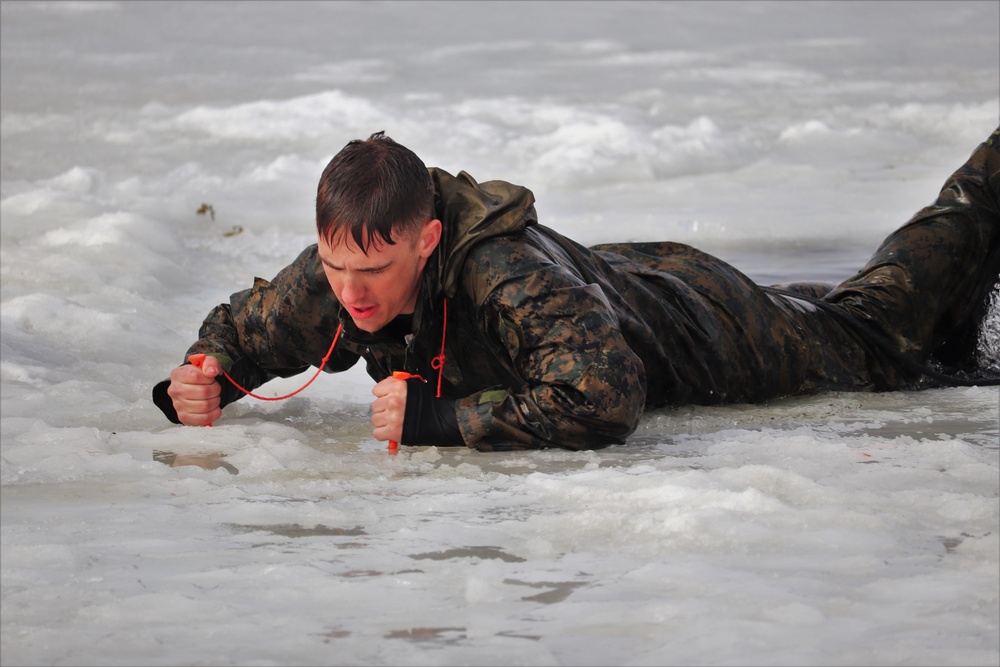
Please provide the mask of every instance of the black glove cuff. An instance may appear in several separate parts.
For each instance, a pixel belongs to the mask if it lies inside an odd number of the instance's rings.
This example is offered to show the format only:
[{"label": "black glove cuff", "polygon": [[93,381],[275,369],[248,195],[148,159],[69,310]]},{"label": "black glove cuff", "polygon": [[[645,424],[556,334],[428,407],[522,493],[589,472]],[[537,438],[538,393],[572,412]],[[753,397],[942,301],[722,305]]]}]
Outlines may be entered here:
[{"label": "black glove cuff", "polygon": [[169,421],[175,424],[181,424],[171,398],[168,394],[167,390],[170,384],[170,380],[163,380],[152,388],[152,399],[155,405],[162,411]]},{"label": "black glove cuff", "polygon": [[404,418],[401,444],[413,446],[422,445],[451,446],[462,446],[464,442],[459,429],[455,412],[455,400],[449,399],[435,398],[432,386],[419,379],[413,378],[407,380],[407,397]]}]

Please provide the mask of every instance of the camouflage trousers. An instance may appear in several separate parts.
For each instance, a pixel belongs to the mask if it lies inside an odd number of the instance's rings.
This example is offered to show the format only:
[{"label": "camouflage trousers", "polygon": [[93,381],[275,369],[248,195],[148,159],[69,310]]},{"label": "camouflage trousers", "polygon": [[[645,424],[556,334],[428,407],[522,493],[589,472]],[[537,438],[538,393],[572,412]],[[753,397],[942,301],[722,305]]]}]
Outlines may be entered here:
[{"label": "camouflage trousers", "polygon": [[[850,391],[893,390],[926,384],[926,375],[914,368],[932,366],[951,374],[975,371],[976,343],[989,296],[1000,275],[1000,128],[945,183],[937,199],[888,236],[869,261],[857,274],[841,283],[793,283],[772,288],[760,286],[730,266],[691,247],[675,243],[607,244],[595,248],[627,259],[641,268],[631,270],[652,288],[628,298],[648,322],[660,322],[655,345],[638,338],[630,343],[642,359],[648,380],[647,406],[695,403],[759,402],[782,396],[828,390]],[[679,340],[663,305],[680,301],[659,275],[667,274],[695,290],[700,297],[683,304],[702,335],[697,341]]]},{"label": "camouflage trousers", "polygon": [[973,369],[980,324],[987,309],[990,294],[1000,280],[1000,131],[999,127],[945,183],[936,201],[920,211],[904,225],[887,237],[867,264],[854,276],[837,286],[822,298],[882,333],[904,356],[920,363],[936,360],[952,368]]}]

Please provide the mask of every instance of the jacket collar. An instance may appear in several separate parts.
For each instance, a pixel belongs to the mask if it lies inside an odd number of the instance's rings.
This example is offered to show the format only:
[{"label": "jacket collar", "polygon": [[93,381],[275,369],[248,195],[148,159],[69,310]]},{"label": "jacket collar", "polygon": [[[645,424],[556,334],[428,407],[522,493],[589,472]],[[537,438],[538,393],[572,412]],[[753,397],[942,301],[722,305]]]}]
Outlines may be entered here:
[{"label": "jacket collar", "polygon": [[442,221],[442,238],[437,250],[438,260],[435,267],[428,266],[435,283],[436,291],[449,298],[455,296],[462,267],[469,252],[476,244],[491,238],[518,232],[537,221],[534,205],[534,195],[529,189],[502,181],[489,181],[481,184],[463,170],[456,177],[441,169],[429,168],[435,191],[435,210],[437,218]]}]

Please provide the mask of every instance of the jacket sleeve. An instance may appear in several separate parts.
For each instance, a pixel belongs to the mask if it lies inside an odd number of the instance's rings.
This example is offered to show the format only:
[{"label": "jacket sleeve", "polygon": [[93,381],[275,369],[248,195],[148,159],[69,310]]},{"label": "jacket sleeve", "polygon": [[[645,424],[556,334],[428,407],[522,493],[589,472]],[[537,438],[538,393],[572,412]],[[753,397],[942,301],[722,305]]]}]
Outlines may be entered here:
[{"label": "jacket sleeve", "polygon": [[574,449],[590,449],[621,442],[636,428],[645,403],[646,382],[642,363],[623,338],[615,311],[599,286],[586,282],[566,259],[553,256],[558,251],[508,239],[480,245],[466,264],[466,284],[474,285],[472,297],[480,303],[480,321],[489,345],[521,382],[521,386],[483,391],[456,401],[456,416],[466,444],[482,450],[559,446]]},{"label": "jacket sleeve", "polygon": [[[201,324],[198,340],[186,351],[185,358],[197,352],[219,357],[226,372],[245,389],[251,390],[276,377],[288,377],[305,371],[311,366],[319,367],[331,344],[339,323],[339,306],[322,272],[314,244],[270,281],[257,278],[251,288],[233,294],[228,302],[215,307]],[[339,341],[325,368],[329,372],[346,370],[357,362],[359,355]],[[221,377],[223,407],[245,394]]]}]

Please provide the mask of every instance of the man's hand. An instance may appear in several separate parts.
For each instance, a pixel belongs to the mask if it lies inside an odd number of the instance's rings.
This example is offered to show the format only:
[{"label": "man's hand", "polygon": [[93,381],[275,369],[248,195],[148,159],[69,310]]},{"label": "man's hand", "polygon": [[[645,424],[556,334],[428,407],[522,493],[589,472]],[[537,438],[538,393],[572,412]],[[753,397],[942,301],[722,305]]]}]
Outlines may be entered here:
[{"label": "man's hand", "polygon": [[215,378],[223,373],[218,359],[207,355],[200,366],[186,365],[175,368],[170,375],[170,384],[166,392],[171,398],[179,420],[183,424],[193,426],[206,426],[221,417],[222,411],[220,407],[221,386]]},{"label": "man's hand", "polygon": [[405,413],[407,393],[407,384],[405,380],[389,377],[376,384],[372,391],[376,398],[372,405],[372,413],[371,422],[374,427],[373,436],[380,441],[393,441],[398,442],[402,439],[403,424]]}]

